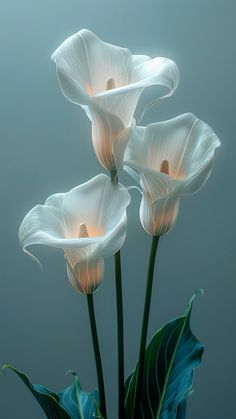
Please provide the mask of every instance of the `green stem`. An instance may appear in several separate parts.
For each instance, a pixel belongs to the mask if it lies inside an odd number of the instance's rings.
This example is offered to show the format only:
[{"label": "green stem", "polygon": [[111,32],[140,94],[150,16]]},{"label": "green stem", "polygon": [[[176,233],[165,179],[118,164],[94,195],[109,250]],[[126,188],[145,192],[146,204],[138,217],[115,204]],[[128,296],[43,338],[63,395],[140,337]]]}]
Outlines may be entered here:
[{"label": "green stem", "polygon": [[139,360],[137,365],[136,382],[135,390],[134,407],[134,411],[133,418],[139,417],[139,407],[141,396],[142,384],[144,367],[145,355],[148,327],[151,299],[152,292],[153,278],[155,263],[156,253],[158,245],[159,240],[159,236],[153,236],[152,241],[151,249],[149,258],[149,262],[147,278],[146,289],[145,301],[143,317],[141,337],[140,343],[139,356]]},{"label": "green stem", "polygon": [[107,417],[106,410],[105,391],[103,374],[101,358],[99,345],[98,338],[96,322],[95,315],[94,307],[93,294],[88,294],[87,297],[87,301],[90,323],[92,336],[94,352],[97,374],[98,385],[99,391],[100,409],[104,419]]},{"label": "green stem", "polygon": [[113,184],[117,184],[118,182],[118,175],[116,170],[111,170],[110,173],[110,177]]},{"label": "green stem", "polygon": [[[118,403],[119,419],[124,419],[124,401],[125,397],[124,378],[124,330],[123,307],[122,285],[121,262],[121,256],[119,250],[114,256],[115,267],[116,289],[116,295],[117,317],[117,331],[118,353]],[[116,170],[112,170],[110,173],[111,180],[114,185],[118,183],[118,176]]]},{"label": "green stem", "polygon": [[119,419],[124,419],[124,360],[124,331],[123,308],[122,290],[121,269],[121,263],[120,250],[114,255],[115,263],[116,289],[117,318],[117,329],[118,351],[118,389],[119,399],[118,403],[119,409]]}]

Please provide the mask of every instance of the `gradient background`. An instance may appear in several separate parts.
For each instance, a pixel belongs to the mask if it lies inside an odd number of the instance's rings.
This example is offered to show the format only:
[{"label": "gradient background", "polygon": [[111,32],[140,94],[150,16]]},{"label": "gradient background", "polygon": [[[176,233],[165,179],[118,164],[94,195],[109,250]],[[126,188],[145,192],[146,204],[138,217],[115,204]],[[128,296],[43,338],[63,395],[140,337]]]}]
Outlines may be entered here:
[{"label": "gradient background", "polygon": [[[33,249],[44,265],[44,272],[40,271],[33,261],[23,254],[17,239],[18,226],[26,212],[54,192],[63,192],[103,171],[93,154],[89,121],[82,110],[66,101],[59,89],[50,55],[65,38],[84,27],[91,29],[106,41],[130,48],[133,52],[170,57],[178,63],[182,81],[174,96],[148,112],[143,120],[143,124],[173,117],[189,110],[211,125],[222,141],[222,147],[217,150],[214,170],[207,184],[198,194],[182,199],[178,220],[172,232],[160,241],[149,333],[150,337],[162,323],[182,313],[190,296],[199,287],[204,288],[206,294],[195,302],[192,321],[193,330],[206,347],[203,364],[196,374],[195,389],[188,406],[188,419],[234,419],[236,409],[235,394],[235,302],[236,284],[233,272],[235,268],[234,239],[235,200],[232,182],[236,151],[235,124],[235,95],[232,90],[235,85],[235,28],[236,6],[235,0],[147,0],[127,1],[25,0],[17,1],[1,1],[0,35],[1,43],[1,142],[0,165],[1,200],[1,230],[0,253],[1,264],[0,299],[0,365],[8,362],[28,373],[33,382],[38,382],[58,390],[68,385],[70,380],[64,374],[67,369],[77,369],[84,389],[90,390],[97,385],[85,298],[74,291],[67,280],[64,261],[60,251],[40,247]],[[139,225],[138,210],[140,197],[137,191],[132,191],[133,202],[129,209],[129,222],[127,240],[122,252],[124,278],[126,331],[126,373],[131,372],[136,359],[144,294],[145,277],[150,240]],[[95,299],[107,389],[109,393],[109,419],[115,419],[116,393],[115,312],[113,262],[112,258],[106,262],[106,278]],[[0,415],[2,419],[39,419],[45,417],[38,404],[17,377],[9,371],[6,377],[0,376]],[[122,174],[123,181],[128,185],[133,181]]]}]

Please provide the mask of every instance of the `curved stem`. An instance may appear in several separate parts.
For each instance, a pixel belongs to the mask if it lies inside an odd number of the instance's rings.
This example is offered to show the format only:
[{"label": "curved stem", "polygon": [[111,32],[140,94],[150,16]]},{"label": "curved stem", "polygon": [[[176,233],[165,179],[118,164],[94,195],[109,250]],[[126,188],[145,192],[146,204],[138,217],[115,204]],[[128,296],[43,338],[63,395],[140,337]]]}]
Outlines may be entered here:
[{"label": "curved stem", "polygon": [[[120,250],[114,254],[115,269],[116,289],[116,295],[117,317],[117,331],[118,353],[118,401],[119,419],[124,419],[124,401],[125,397],[124,378],[124,330],[123,307],[122,282],[121,265],[121,259]],[[112,170],[110,173],[111,180],[114,185],[118,183],[118,176],[116,170]]]},{"label": "curved stem", "polygon": [[98,338],[96,322],[95,315],[94,307],[93,294],[88,294],[87,297],[87,301],[90,323],[92,336],[94,352],[95,360],[96,364],[97,376],[99,392],[100,405],[100,409],[104,419],[107,417],[106,410],[105,391],[103,374],[101,358],[99,345]]},{"label": "curved stem", "polygon": [[138,412],[141,395],[143,375],[145,355],[148,327],[151,299],[152,292],[153,278],[155,263],[156,253],[158,245],[159,240],[159,236],[153,236],[152,241],[151,249],[149,258],[149,262],[147,278],[146,289],[145,301],[143,317],[141,337],[140,343],[139,356],[139,360],[137,366],[135,391],[134,406],[133,418],[137,418],[139,416]]},{"label": "curved stem", "polygon": [[124,419],[124,331],[123,308],[122,290],[121,271],[121,265],[120,250],[114,255],[115,263],[116,289],[117,318],[117,329],[118,351],[118,383],[119,399],[118,403],[119,409],[119,419]]}]

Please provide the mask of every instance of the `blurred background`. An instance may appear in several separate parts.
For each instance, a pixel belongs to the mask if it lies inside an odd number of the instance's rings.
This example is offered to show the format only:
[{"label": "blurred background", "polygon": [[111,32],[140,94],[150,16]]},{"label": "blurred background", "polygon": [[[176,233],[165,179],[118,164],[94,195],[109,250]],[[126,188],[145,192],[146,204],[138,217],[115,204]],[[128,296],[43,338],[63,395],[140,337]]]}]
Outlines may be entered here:
[{"label": "blurred background", "polygon": [[[51,54],[64,39],[84,27],[89,28],[105,41],[127,47],[134,53],[169,57],[176,61],[180,70],[181,82],[174,96],[162,102],[145,115],[142,124],[164,120],[188,111],[192,112],[212,126],[222,141],[222,147],[216,151],[215,167],[209,180],[200,193],[182,199],[179,216],[175,227],[159,244],[149,332],[150,337],[161,324],[182,313],[191,295],[201,286],[204,290],[204,296],[195,302],[192,319],[193,331],[206,347],[202,365],[196,372],[194,392],[189,401],[187,419],[234,419],[236,407],[235,372],[235,296],[236,292],[235,269],[235,199],[233,185],[236,150],[235,127],[235,35],[236,4],[234,0],[186,0],[86,1],[78,0],[2,1],[0,23],[1,55],[1,124],[0,183],[1,187],[0,250],[1,271],[0,288],[0,364],[10,363],[27,373],[33,382],[43,384],[57,391],[69,385],[70,379],[64,375],[67,369],[77,370],[84,389],[91,390],[96,386],[96,375],[85,298],[75,292],[68,282],[62,252],[38,246],[34,251],[44,265],[43,273],[34,262],[22,252],[17,237],[19,225],[25,214],[37,203],[43,203],[51,193],[66,191],[103,171],[94,155],[91,140],[90,124],[83,110],[65,100],[59,89],[54,65],[50,60]],[[134,189],[130,208],[127,240],[122,250],[126,347],[126,375],[133,369],[137,356],[148,254],[151,239],[140,227],[138,213],[140,195]],[[106,275],[103,284],[95,296],[96,311],[109,401],[109,419],[116,419],[115,409],[117,404],[115,307],[113,259],[106,260]],[[14,374],[9,371],[5,377],[0,375],[0,415],[2,419],[39,419],[45,417],[37,402]],[[126,185],[132,184],[132,180],[124,173],[121,178]]]}]

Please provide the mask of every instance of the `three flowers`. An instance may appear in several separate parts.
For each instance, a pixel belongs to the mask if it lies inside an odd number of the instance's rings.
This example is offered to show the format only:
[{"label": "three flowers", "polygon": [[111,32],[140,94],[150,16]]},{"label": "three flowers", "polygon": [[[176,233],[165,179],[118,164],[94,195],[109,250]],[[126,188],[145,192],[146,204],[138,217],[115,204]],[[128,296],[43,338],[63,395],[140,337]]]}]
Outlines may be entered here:
[{"label": "three flowers", "polygon": [[154,237],[166,234],[174,224],[178,213],[180,195],[193,193],[202,187],[211,173],[215,148],[220,145],[219,139],[208,125],[196,118],[193,114],[187,113],[167,121],[150,124],[145,127],[137,127],[133,116],[140,97],[146,87],[158,85],[166,89],[166,94],[159,99],[172,95],[178,85],[179,79],[178,67],[172,60],[165,58],[151,58],[145,55],[132,55],[129,50],[105,43],[89,30],[81,30],[61,44],[51,57],[56,65],[58,80],[62,91],[66,98],[83,108],[91,121],[93,146],[98,159],[103,166],[110,171],[111,177],[101,174],[66,193],[61,193],[50,196],[43,205],[37,205],[25,217],[20,227],[19,238],[24,249],[33,244],[42,244],[64,249],[69,280],[75,289],[85,294],[93,293],[102,282],[104,266],[104,258],[113,254],[119,250],[125,241],[127,222],[126,209],[130,202],[130,195],[126,187],[116,181],[117,171],[123,166],[140,184],[142,194],[140,209],[140,220],[145,230]]}]

